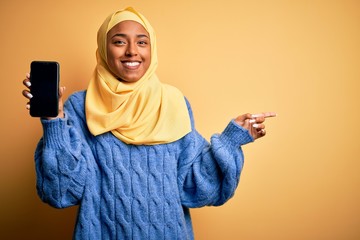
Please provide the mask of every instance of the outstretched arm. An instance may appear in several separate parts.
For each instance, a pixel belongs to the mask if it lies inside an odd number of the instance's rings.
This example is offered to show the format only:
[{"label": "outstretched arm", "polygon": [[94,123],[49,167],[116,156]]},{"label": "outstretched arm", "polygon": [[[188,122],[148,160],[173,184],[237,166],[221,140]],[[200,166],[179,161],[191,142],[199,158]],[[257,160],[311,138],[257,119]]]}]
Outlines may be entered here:
[{"label": "outstretched arm", "polygon": [[[244,158],[242,146],[259,138],[265,136],[265,127],[264,122],[266,118],[277,115],[273,113],[263,113],[259,114],[244,114],[231,121],[221,134],[214,134],[209,144],[195,129],[183,139],[183,143],[182,150],[179,155],[179,189],[181,194],[182,204],[187,207],[201,207],[207,205],[220,205],[224,203],[233,196],[238,185],[244,162]],[[192,116],[190,107],[189,111]]]}]

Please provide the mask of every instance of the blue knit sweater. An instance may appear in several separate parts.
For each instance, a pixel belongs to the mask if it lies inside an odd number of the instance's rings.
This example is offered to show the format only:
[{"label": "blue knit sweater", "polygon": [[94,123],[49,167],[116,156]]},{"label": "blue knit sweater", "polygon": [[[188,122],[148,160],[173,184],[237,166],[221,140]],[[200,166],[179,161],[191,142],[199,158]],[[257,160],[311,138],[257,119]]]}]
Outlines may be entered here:
[{"label": "blue knit sweater", "polygon": [[209,144],[194,128],[193,116],[189,103],[187,102],[193,130],[181,139],[171,143],[150,146],[125,144],[111,134],[107,133],[94,137],[87,128],[84,110],[85,90],[71,95],[64,105],[65,119],[42,120],[44,134],[38,145],[35,155],[38,194],[43,201],[57,208],[63,208],[79,204],[79,211],[74,235],[75,239],[103,240],[120,239],[157,239],[194,239],[189,209],[209,205],[217,206],[226,202],[235,192],[243,165],[243,154],[241,146],[253,140],[248,131],[231,121],[222,133],[213,135]]}]

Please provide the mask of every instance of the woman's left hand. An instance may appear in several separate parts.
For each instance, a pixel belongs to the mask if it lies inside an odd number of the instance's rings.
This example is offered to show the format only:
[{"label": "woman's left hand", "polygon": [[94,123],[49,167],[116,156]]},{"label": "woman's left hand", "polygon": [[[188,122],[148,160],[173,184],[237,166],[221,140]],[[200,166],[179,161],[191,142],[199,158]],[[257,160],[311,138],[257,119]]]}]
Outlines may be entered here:
[{"label": "woman's left hand", "polygon": [[273,117],[275,117],[277,114],[273,112],[263,112],[265,113],[252,114],[248,113],[243,115],[241,115],[236,118],[235,117],[235,122],[244,128],[248,130],[251,135],[254,139],[255,140],[266,135],[265,125],[264,123],[266,118]]}]

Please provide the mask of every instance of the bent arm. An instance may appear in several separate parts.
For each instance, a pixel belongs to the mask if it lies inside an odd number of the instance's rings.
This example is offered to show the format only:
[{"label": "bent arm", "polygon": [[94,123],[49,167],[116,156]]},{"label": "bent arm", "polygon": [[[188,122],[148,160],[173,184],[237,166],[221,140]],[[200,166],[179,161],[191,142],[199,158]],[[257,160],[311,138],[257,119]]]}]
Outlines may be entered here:
[{"label": "bent arm", "polygon": [[93,157],[89,146],[85,140],[85,135],[81,133],[86,131],[81,119],[76,113],[76,107],[73,106],[74,99],[68,101],[65,107],[65,118],[59,118],[51,120],[42,120],[43,129],[44,131],[43,136],[38,145],[35,154],[35,160],[37,179],[37,188],[38,194],[43,201],[57,208],[62,208],[78,204],[79,201],[82,197],[87,175],[87,164]]},{"label": "bent arm", "polygon": [[211,138],[210,143],[203,138],[195,129],[192,111],[189,102],[187,102],[193,130],[181,140],[179,149],[178,179],[179,189],[183,205],[187,207],[200,207],[208,205],[218,206],[223,204],[233,196],[238,185],[242,168],[244,163],[244,158],[241,146],[253,141],[254,139],[246,128],[241,127],[235,120],[232,120],[221,134],[214,134]]},{"label": "bent arm", "polygon": [[253,140],[248,131],[242,128],[233,121],[231,121],[222,134],[217,134],[212,136],[210,143],[205,140],[196,132],[192,132],[192,142],[182,154],[181,161],[186,164],[180,166],[179,173],[180,173],[179,180],[182,187],[181,191],[182,203],[188,207],[200,207],[208,205],[218,206],[223,204],[233,196],[238,185],[242,168],[244,163],[244,158],[241,146]]}]

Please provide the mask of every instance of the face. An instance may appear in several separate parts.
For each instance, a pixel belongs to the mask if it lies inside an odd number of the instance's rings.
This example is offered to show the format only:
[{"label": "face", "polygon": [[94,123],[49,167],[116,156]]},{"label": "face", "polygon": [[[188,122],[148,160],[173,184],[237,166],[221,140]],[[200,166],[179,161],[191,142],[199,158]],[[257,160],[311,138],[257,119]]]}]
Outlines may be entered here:
[{"label": "face", "polygon": [[114,76],[121,81],[128,82],[136,82],[142,77],[150,66],[151,58],[151,53],[150,38],[148,33],[142,25],[134,21],[123,21],[114,26],[107,34],[107,58],[108,66]]}]

